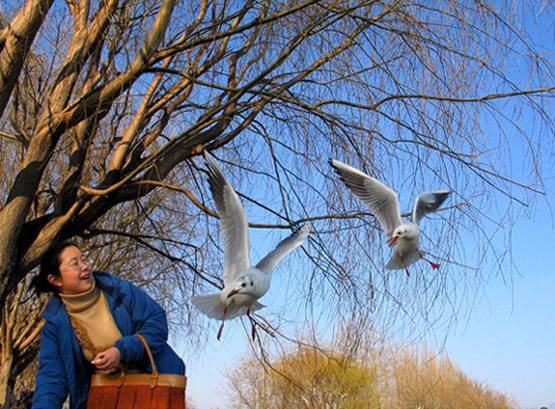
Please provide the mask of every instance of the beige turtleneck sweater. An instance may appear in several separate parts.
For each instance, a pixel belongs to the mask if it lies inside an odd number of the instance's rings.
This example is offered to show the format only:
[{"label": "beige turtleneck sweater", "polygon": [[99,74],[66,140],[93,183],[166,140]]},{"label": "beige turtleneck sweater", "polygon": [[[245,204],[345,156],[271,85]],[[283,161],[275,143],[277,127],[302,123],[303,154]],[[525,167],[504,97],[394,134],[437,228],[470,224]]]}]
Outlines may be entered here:
[{"label": "beige turtleneck sweater", "polygon": [[94,359],[97,354],[104,351],[114,345],[116,341],[123,336],[117,327],[109,309],[108,304],[103,292],[94,284],[92,289],[84,293],[72,295],[60,294],[60,297],[65,306],[69,316],[70,320],[80,344],[85,358],[90,362]]}]

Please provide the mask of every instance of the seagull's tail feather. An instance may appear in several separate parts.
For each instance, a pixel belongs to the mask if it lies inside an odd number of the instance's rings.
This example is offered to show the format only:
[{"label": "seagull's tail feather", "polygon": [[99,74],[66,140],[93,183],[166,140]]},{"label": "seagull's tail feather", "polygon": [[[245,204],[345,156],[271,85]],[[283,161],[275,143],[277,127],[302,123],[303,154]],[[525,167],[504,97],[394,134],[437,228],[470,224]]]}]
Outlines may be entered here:
[{"label": "seagull's tail feather", "polygon": [[253,312],[259,310],[266,307],[262,304],[261,303],[257,301],[250,307],[250,311]]},{"label": "seagull's tail feather", "polygon": [[211,294],[199,296],[193,296],[192,301],[193,305],[203,313],[209,317],[214,319],[223,320],[225,304],[221,302],[220,297],[220,292],[215,294]]},{"label": "seagull's tail feather", "polygon": [[[224,320],[224,312],[226,305],[220,301],[220,293],[215,294],[212,294],[192,297],[192,302],[194,306],[207,316],[219,320]],[[246,314],[249,309],[252,312],[259,310],[265,307],[264,305],[257,301],[250,306],[250,307],[242,305],[238,306],[231,304],[228,308],[225,318],[226,320],[238,317]]]},{"label": "seagull's tail feather", "polygon": [[419,254],[415,251],[406,256],[402,259],[398,254],[394,254],[389,261],[385,266],[385,268],[392,270],[404,269],[404,268],[409,266],[415,262],[419,260]]},{"label": "seagull's tail feather", "polygon": [[401,257],[393,256],[385,266],[385,268],[392,270],[402,269],[406,267],[405,266],[400,258]]},{"label": "seagull's tail feather", "polygon": [[255,311],[259,310],[265,307],[264,305],[257,301],[250,306],[243,305],[238,306],[233,304],[229,306],[226,316],[226,320],[246,315],[249,308],[251,313]]}]

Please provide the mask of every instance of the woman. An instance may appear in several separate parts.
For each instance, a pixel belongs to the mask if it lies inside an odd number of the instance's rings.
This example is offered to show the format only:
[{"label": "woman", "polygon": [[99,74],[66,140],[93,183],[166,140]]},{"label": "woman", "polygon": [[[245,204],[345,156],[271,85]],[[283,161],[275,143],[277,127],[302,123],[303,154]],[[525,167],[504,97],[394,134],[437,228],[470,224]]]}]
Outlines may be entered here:
[{"label": "woman", "polygon": [[141,340],[133,334],[142,334],[150,346],[159,373],[185,374],[185,364],[167,343],[168,331],[165,311],[145,292],[129,282],[107,273],[98,271],[93,272],[89,263],[75,244],[70,242],[62,242],[51,248],[43,258],[39,274],[32,282],[37,293],[54,292],[42,316],[46,320],[41,333],[41,347],[39,357],[39,366],[32,409],[61,409],[69,392],[71,409],[86,409],[91,375],[95,372],[116,372],[124,366],[132,371],[151,372],[150,364]]}]

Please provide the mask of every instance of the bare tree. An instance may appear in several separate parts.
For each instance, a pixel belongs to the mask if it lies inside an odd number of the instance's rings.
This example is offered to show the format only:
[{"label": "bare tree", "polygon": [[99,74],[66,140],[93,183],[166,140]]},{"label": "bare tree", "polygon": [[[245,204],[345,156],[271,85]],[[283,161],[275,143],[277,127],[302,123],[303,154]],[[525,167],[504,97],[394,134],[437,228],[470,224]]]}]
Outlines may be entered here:
[{"label": "bare tree", "polygon": [[454,363],[446,356],[440,357],[432,350],[428,350],[425,345],[420,353],[409,347],[393,349],[383,357],[382,362],[384,370],[383,387],[384,392],[383,407],[392,409],[410,407],[437,408],[476,408],[515,409],[520,407],[518,403],[508,395],[468,376]]},{"label": "bare tree", "polygon": [[[28,301],[29,293],[25,289],[27,283],[21,283],[16,291],[8,296],[8,302],[2,310],[0,325],[1,364],[0,371],[0,402],[4,405],[14,390],[14,385],[17,375],[21,374],[36,358],[39,341],[38,335],[42,326],[40,315],[44,304],[36,299]],[[22,389],[29,390],[31,385],[25,385]],[[29,384],[34,385],[34,381]]]},{"label": "bare tree", "polygon": [[427,408],[433,409],[446,408],[477,408],[516,409],[520,406],[509,396],[469,377],[445,355],[440,357],[424,343],[420,351],[416,351],[417,347],[408,345],[396,346],[387,339],[378,339],[374,335],[365,334],[366,340],[353,347],[351,340],[352,334],[342,333],[333,345],[316,345],[308,340],[298,341],[297,345],[282,352],[271,351],[261,358],[252,349],[241,354],[235,365],[226,372],[227,386],[224,393],[229,397],[229,408],[237,409],[312,408],[373,409]]},{"label": "bare tree", "polygon": [[262,362],[252,351],[242,354],[235,367],[227,372],[228,386],[226,394],[230,399],[230,408],[239,409],[274,409],[290,407],[312,409],[320,408],[333,409],[343,408],[347,409],[380,408],[381,394],[377,372],[372,363],[355,359],[349,351],[324,349],[299,342],[296,347],[274,357],[268,357]]},{"label": "bare tree", "polygon": [[[521,28],[530,14],[549,22],[554,10],[550,4],[521,2],[522,16],[510,5],[487,6],[482,2],[453,0],[436,5],[417,1],[256,1],[236,2],[160,0],[134,1],[52,1],[3,2],[4,25],[0,33],[0,162],[0,189],[5,199],[0,212],[0,305],[4,306],[55,240],[77,237],[86,239],[88,248],[116,247],[129,254],[157,256],[149,265],[116,265],[141,274],[146,282],[169,284],[160,292],[175,298],[221,284],[218,229],[197,155],[204,149],[215,150],[243,200],[252,225],[259,228],[263,242],[278,242],[278,233],[264,236],[264,227],[287,229],[307,220],[316,226],[307,253],[312,262],[290,279],[307,285],[291,287],[289,306],[309,316],[372,314],[376,325],[401,327],[418,315],[433,323],[439,310],[455,316],[489,273],[479,268],[490,256],[503,271],[510,248],[508,239],[498,246],[495,235],[513,222],[521,204],[531,202],[543,192],[542,165],[554,148],[542,142],[553,134],[553,73],[543,45]],[[414,282],[384,271],[382,238],[375,219],[332,175],[326,160],[334,156],[386,181],[400,193],[403,211],[422,188],[451,188],[454,192],[452,203],[432,217],[423,242],[443,262],[439,274],[413,274]],[[513,150],[523,154],[522,172],[514,172],[509,165]],[[476,242],[463,247],[462,236],[468,230]],[[280,332],[283,322],[276,318],[266,329]],[[530,131],[521,121],[533,116],[535,127]],[[326,298],[324,309],[317,304]]]}]

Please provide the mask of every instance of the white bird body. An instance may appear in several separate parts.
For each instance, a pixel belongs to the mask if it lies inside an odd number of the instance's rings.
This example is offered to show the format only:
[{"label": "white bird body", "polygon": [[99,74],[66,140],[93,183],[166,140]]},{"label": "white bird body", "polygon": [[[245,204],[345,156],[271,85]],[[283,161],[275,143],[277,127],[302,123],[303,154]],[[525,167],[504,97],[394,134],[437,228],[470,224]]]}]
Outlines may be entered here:
[{"label": "white bird body", "polygon": [[[258,302],[258,299],[265,295],[269,288],[271,279],[267,274],[251,266],[245,274],[228,285],[224,283],[224,287],[221,292],[217,293],[193,297],[193,304],[202,312],[209,317],[219,320],[230,319],[247,314],[248,311],[253,312],[258,310],[264,308],[264,305]],[[242,283],[250,280],[257,285],[252,285],[248,294],[245,289],[241,293]],[[228,295],[234,291],[237,291],[231,296]]]},{"label": "white bird body", "polygon": [[[408,266],[419,260],[424,258],[420,249],[420,232],[419,223],[425,215],[438,209],[452,191],[445,190],[426,192],[419,195],[415,202],[412,215],[412,222],[402,222],[397,194],[383,183],[348,165],[333,159],[329,163],[336,171],[347,186],[368,206],[379,222],[386,234],[388,245],[395,248],[392,256],[385,267],[389,269],[405,269],[408,275]],[[435,270],[440,265],[427,260]]]},{"label": "white bird body", "polygon": [[420,231],[418,226],[413,223],[408,222],[400,225],[399,229],[405,233],[392,245],[396,247],[395,248],[394,252],[389,261],[385,267],[389,269],[401,269],[415,262],[420,258],[419,249],[419,243]]},{"label": "white bird body", "polygon": [[[206,150],[204,154],[208,167],[210,188],[221,220],[221,227],[224,238],[224,272],[223,277],[224,287],[220,293],[192,297],[192,301],[196,308],[211,318],[222,320],[238,317],[258,310],[265,307],[257,300],[267,293],[270,286],[272,273],[279,263],[289,254],[307,240],[311,229],[311,224],[306,224],[287,238],[280,242],[276,248],[265,257],[255,266],[251,266],[250,255],[250,245],[247,219],[239,198],[221,171],[211,155]],[[218,334],[219,340],[223,327],[223,321]]]}]

